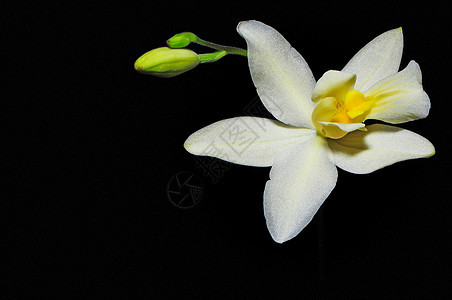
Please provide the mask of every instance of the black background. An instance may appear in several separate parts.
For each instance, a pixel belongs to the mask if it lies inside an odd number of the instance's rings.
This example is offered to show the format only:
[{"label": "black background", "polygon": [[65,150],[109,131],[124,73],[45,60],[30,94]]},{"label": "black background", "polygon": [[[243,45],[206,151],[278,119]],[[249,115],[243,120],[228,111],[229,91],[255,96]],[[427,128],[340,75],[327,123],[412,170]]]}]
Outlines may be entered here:
[{"label": "black background", "polygon": [[[450,61],[450,21],[445,8],[432,1],[414,3],[301,1],[297,6],[282,2],[177,2],[171,1],[66,3],[54,1],[7,5],[3,19],[6,40],[2,44],[2,78],[0,120],[0,170],[4,175],[1,192],[1,248],[8,250],[2,256],[2,293],[9,298],[93,298],[212,297],[225,298],[275,296],[281,297],[394,299],[401,298],[450,298],[450,192],[449,161]],[[437,154],[431,158],[403,162],[367,175],[354,175],[340,170],[336,187],[310,225],[292,240],[281,245],[274,242],[267,231],[262,206],[262,195],[270,168],[254,168],[234,165],[214,183],[197,165],[194,157],[184,150],[183,143],[192,132],[221,119],[243,115],[245,107],[256,100],[256,92],[250,77],[246,59],[238,56],[229,56],[214,64],[203,65],[179,77],[163,79],[137,74],[133,68],[134,60],[148,50],[165,45],[165,40],[178,32],[190,31],[209,41],[246,48],[245,42],[234,29],[240,20],[256,19],[274,27],[305,57],[317,79],[328,69],[341,69],[362,46],[384,31],[403,26],[405,45],[401,68],[414,58],[422,67],[424,88],[431,98],[432,108],[428,118],[400,125],[426,137],[436,146]],[[193,172],[204,182],[205,196],[197,206],[188,210],[178,209],[167,200],[167,186],[171,178],[181,171]],[[210,50],[193,46],[198,53]]]}]

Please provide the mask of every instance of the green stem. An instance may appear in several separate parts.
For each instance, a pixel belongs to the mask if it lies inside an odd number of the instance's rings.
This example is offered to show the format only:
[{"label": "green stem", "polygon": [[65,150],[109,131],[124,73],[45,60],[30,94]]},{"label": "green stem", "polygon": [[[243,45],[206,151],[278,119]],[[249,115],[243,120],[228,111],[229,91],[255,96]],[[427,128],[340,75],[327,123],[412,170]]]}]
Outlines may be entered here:
[{"label": "green stem", "polygon": [[235,47],[224,46],[206,41],[199,38],[197,38],[197,40],[192,42],[211,48],[222,51],[226,51],[228,55],[229,54],[232,54],[241,55],[246,57],[247,55],[247,51],[243,49]]},{"label": "green stem", "polygon": [[200,63],[209,63],[217,61],[226,55],[227,55],[227,52],[225,51],[219,51],[217,52],[205,54],[199,54],[198,56],[200,59]]}]

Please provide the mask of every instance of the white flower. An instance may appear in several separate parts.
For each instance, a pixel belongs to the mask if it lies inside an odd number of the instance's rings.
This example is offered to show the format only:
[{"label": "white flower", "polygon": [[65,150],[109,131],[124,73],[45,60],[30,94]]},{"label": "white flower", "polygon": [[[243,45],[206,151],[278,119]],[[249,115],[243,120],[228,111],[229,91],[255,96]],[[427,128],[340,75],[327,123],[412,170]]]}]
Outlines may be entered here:
[{"label": "white flower", "polygon": [[[337,179],[337,167],[355,174],[366,174],[400,161],[431,156],[435,153],[434,146],[426,139],[416,133],[393,126],[376,124],[365,127],[363,122],[368,119],[376,119],[391,123],[400,123],[427,117],[430,107],[430,100],[422,88],[420,67],[412,60],[405,69],[398,73],[403,47],[403,37],[401,28],[391,30],[380,35],[361,49],[341,71],[328,71],[316,82],[308,65],[300,54],[275,29],[257,21],[240,22],[236,30],[247,41],[249,66],[252,78],[262,102],[277,120],[252,117],[241,117],[223,120],[210,125],[192,134],[186,141],[184,147],[192,154],[213,156],[239,164],[253,166],[271,166],[270,177],[266,184],[264,192],[264,212],[270,234],[276,242],[281,243],[293,238],[308,224],[335,186]],[[214,147],[220,151],[206,152],[208,147]]]}]

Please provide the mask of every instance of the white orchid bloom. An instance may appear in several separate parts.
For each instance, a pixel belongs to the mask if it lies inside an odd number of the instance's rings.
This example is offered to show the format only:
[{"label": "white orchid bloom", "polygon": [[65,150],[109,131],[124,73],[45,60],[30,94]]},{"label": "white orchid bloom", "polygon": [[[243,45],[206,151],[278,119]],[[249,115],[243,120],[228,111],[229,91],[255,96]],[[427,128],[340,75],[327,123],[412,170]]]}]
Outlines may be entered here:
[{"label": "white orchid bloom", "polygon": [[[275,29],[257,21],[240,22],[236,30],[247,41],[249,66],[252,79],[262,102],[277,120],[252,117],[240,117],[223,120],[210,125],[192,134],[186,141],[184,146],[191,154],[214,156],[237,164],[253,166],[271,166],[270,177],[266,184],[264,192],[264,212],[269,232],[276,242],[281,243],[291,239],[306,227],[335,186],[337,179],[337,167],[355,174],[369,173],[399,161],[432,156],[435,152],[434,146],[426,139],[416,133],[393,126],[376,124],[365,127],[363,122],[368,119],[376,119],[391,123],[400,123],[427,117],[430,107],[430,101],[422,86],[420,67],[412,60],[405,69],[398,73],[403,47],[403,37],[401,28],[391,30],[380,35],[361,49],[341,71],[328,71],[316,82],[308,65],[300,54]],[[214,148],[219,151],[205,151]]]}]

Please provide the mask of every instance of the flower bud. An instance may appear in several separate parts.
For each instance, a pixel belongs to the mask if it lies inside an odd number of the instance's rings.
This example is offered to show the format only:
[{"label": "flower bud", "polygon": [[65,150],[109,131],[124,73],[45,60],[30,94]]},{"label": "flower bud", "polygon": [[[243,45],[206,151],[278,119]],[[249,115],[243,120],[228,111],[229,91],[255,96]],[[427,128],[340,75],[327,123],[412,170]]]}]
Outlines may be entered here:
[{"label": "flower bud", "polygon": [[191,42],[195,42],[198,40],[197,36],[190,32],[183,32],[185,33],[180,33],[175,35],[169,39],[167,41],[167,45],[171,48],[182,48],[188,46]]},{"label": "flower bud", "polygon": [[176,76],[194,68],[200,63],[200,57],[194,52],[187,49],[172,49],[165,47],[154,49],[144,54],[136,60],[134,67],[139,73],[154,75],[154,76],[167,78]]}]

